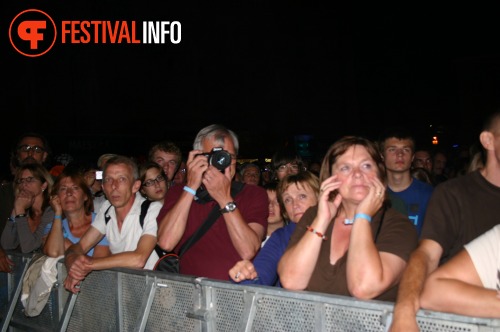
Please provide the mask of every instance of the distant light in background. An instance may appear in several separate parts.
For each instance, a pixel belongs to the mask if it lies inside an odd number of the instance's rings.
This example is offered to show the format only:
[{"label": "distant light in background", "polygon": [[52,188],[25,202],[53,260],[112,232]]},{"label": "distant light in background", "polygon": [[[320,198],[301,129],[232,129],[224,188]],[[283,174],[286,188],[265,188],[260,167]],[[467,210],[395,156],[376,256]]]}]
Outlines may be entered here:
[{"label": "distant light in background", "polygon": [[437,136],[433,136],[432,143],[434,145],[438,145],[438,137]]}]

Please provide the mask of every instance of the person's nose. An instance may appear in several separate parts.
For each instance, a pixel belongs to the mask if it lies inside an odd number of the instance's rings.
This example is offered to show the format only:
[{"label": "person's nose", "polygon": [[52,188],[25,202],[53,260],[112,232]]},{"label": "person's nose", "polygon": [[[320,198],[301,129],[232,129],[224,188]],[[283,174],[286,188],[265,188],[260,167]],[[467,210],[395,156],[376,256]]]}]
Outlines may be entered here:
[{"label": "person's nose", "polygon": [[362,175],[362,173],[359,167],[355,167],[353,170],[353,177],[356,178],[360,178]]}]

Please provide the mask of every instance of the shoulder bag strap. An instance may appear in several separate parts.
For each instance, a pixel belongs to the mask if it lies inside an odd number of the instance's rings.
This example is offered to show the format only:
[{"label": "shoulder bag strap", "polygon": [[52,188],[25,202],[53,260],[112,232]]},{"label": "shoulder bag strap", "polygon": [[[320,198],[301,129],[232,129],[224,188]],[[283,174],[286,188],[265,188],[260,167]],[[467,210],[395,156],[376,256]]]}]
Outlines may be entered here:
[{"label": "shoulder bag strap", "polygon": [[142,228],[143,228],[145,217],[147,213],[149,207],[152,201],[151,201],[148,199],[147,199],[141,203],[141,210],[139,220],[141,227]]},{"label": "shoulder bag strap", "polygon": [[[216,204],[204,222],[196,231],[182,246],[179,251],[178,257],[183,255],[192,245],[202,237],[215,222],[221,214],[220,207]],[[231,194],[233,198],[243,189],[245,183],[237,182],[232,182],[231,187]]]}]

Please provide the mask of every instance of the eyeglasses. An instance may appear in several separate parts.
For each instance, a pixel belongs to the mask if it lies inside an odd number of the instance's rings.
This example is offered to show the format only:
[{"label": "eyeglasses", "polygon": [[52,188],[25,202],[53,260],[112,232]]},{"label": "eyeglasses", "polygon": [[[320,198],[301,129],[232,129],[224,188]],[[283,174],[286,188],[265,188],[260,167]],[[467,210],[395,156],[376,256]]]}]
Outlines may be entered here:
[{"label": "eyeglasses", "polygon": [[36,153],[42,153],[46,150],[44,148],[39,146],[22,145],[18,147],[18,150],[22,152],[28,152],[32,150]]},{"label": "eyeglasses", "polygon": [[38,181],[38,179],[34,177],[30,176],[32,177],[20,178],[16,179],[15,182],[17,184],[27,183],[31,183],[37,181]]},{"label": "eyeglasses", "polygon": [[289,169],[294,172],[298,172],[300,168],[300,166],[296,164],[285,164],[287,165],[282,165],[278,167],[277,171],[281,173],[287,171],[287,169]]},{"label": "eyeglasses", "polygon": [[154,183],[159,183],[165,181],[165,177],[161,175],[158,175],[155,179],[151,179],[146,181],[144,181],[143,186],[146,187],[154,186],[156,184]]}]

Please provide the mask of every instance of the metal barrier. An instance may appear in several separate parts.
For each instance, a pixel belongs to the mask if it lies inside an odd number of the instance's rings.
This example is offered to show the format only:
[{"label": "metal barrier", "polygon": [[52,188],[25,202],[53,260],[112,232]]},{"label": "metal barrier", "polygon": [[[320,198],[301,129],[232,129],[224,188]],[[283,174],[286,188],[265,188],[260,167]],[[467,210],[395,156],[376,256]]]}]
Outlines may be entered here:
[{"label": "metal barrier", "polygon": [[[59,276],[48,302],[40,316],[27,318],[22,311],[23,307],[16,293],[30,257],[12,255],[17,264],[14,274],[0,274],[0,287],[7,289],[7,297],[0,298],[2,331],[108,331],[208,331],[386,331],[392,319],[393,304],[389,302],[357,300],[349,297],[310,292],[295,292],[273,287],[261,286],[246,286],[209,279],[142,270],[116,269],[92,272],[81,285],[81,292],[75,297],[63,289],[62,282],[66,272],[62,263],[58,264]],[[500,331],[500,320],[476,318],[421,310],[416,318],[422,331],[481,332]]]}]

